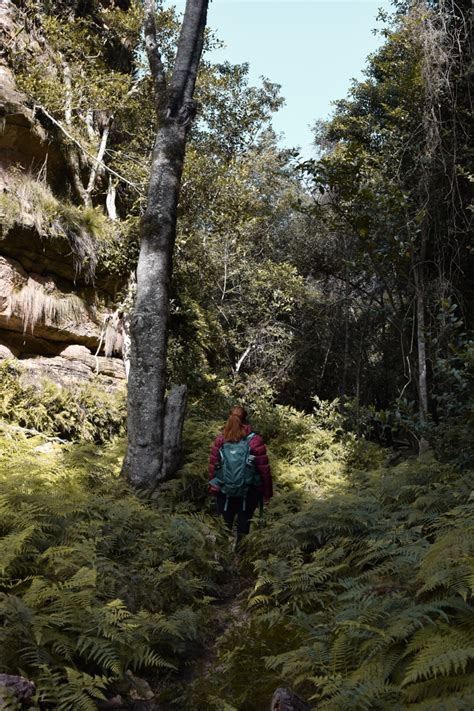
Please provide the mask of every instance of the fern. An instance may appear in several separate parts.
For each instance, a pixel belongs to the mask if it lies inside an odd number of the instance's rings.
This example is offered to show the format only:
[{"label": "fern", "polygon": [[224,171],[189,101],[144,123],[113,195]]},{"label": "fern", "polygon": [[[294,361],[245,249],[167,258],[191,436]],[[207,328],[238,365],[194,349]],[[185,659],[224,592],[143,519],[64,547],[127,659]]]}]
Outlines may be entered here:
[{"label": "fern", "polygon": [[[60,709],[92,709],[115,680],[125,679],[128,670],[157,676],[175,674],[189,656],[198,655],[203,638],[204,618],[222,567],[214,545],[221,534],[210,519],[204,515],[166,514],[156,511],[148,500],[137,497],[117,475],[123,445],[119,442],[103,449],[100,455],[88,445],[82,448],[56,445],[50,452],[37,451],[37,438],[29,438],[17,432],[0,452],[0,491],[2,551],[0,586],[0,665],[14,674],[21,670],[37,683],[37,704]],[[91,477],[91,461],[95,472]]]},{"label": "fern", "polygon": [[[248,650],[230,646],[234,639],[230,630],[223,636],[219,660],[224,678],[218,687],[224,699],[239,698],[242,708],[259,709],[249,690],[254,688],[248,676],[246,682],[238,668],[252,668],[252,675],[292,687],[324,709],[345,709],[468,708],[473,691],[473,542],[472,507],[469,502],[474,483],[474,473],[465,472],[461,481],[456,470],[431,460],[403,463],[391,469],[360,472],[343,463],[354,461],[343,453],[354,444],[333,434],[328,455],[335,465],[329,476],[316,449],[317,437],[298,450],[305,463],[285,452],[288,464],[285,472],[278,468],[283,486],[269,512],[266,527],[251,534],[246,543],[244,565],[252,566],[254,578],[248,599],[249,624],[244,633],[260,635],[260,659],[255,657],[253,643]],[[309,466],[311,446],[317,455]],[[301,424],[301,438],[310,425]]]},{"label": "fern", "polygon": [[[240,561],[246,587],[230,611],[215,604],[220,582],[226,580],[231,566],[221,525],[202,511],[206,485],[207,442],[203,442],[201,418],[192,419],[185,425],[188,450],[180,477],[164,486],[157,501],[133,494],[119,477],[123,442],[106,445],[56,445],[47,453],[37,449],[40,440],[9,431],[9,439],[0,450],[0,532],[5,552],[0,580],[0,664],[12,672],[20,669],[37,681],[37,704],[57,708],[91,708],[131,671],[159,680],[176,706],[261,710],[279,685],[291,686],[320,709],[471,709],[474,690],[473,607],[474,566],[473,471],[463,473],[431,459],[404,462],[393,468],[381,468],[381,452],[360,446],[340,427],[337,411],[328,410],[331,427],[318,418],[277,407],[273,456],[278,487],[263,526],[248,536]],[[217,645],[211,675],[204,659],[198,662],[206,640]],[[184,669],[196,663],[201,671],[188,683],[179,679]],[[375,468],[364,472],[354,467],[371,456]],[[295,450],[278,426],[295,436]]]}]

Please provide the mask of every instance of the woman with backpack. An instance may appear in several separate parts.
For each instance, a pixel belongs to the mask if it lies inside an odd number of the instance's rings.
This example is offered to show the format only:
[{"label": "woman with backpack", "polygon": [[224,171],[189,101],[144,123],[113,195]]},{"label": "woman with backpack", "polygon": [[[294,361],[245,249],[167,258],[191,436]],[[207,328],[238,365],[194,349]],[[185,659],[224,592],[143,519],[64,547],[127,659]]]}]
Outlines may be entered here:
[{"label": "woman with backpack", "polygon": [[237,518],[237,541],[249,532],[251,519],[258,505],[267,504],[273,494],[272,477],[266,449],[263,438],[253,431],[244,408],[236,406],[231,411],[222,433],[216,437],[212,447],[209,462],[209,492],[216,496],[218,514],[222,516],[229,529],[232,529],[235,518]]}]

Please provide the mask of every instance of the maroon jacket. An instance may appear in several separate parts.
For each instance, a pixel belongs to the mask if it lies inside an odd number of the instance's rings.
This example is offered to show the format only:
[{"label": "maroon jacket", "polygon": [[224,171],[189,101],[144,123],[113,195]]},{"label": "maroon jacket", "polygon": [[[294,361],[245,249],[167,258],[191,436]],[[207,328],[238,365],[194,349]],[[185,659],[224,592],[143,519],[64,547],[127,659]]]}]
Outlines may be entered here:
[{"label": "maroon jacket", "polygon": [[[250,452],[255,458],[255,465],[261,477],[262,483],[258,488],[262,493],[265,500],[271,499],[273,493],[272,476],[266,449],[263,439],[260,435],[256,434],[250,441]],[[213,444],[209,460],[209,480],[214,479],[215,465],[220,461],[220,456],[219,452],[224,443],[224,438],[222,434],[217,436]],[[251,425],[245,425],[246,436],[253,431]],[[209,490],[214,494],[218,492],[218,488],[212,485]]]}]

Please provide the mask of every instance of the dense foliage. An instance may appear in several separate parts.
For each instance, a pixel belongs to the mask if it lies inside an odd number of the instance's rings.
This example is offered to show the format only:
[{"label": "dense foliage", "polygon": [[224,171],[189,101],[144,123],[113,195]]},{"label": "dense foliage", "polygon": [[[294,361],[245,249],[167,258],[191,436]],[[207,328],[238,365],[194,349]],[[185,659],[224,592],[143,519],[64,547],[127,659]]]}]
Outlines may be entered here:
[{"label": "dense foliage", "polygon": [[308,347],[296,364],[301,373],[302,388],[308,385],[308,359],[324,364],[311,375],[315,387],[321,396],[350,395],[385,408],[398,399],[398,408],[414,415],[413,423],[419,437],[431,414],[436,420],[438,412],[432,397],[438,374],[437,361],[450,358],[456,338],[452,321],[457,319],[462,331],[471,326],[472,292],[469,281],[472,270],[470,239],[472,227],[472,152],[465,143],[473,113],[467,85],[469,70],[469,12],[464,3],[439,2],[429,8],[423,3],[413,3],[407,12],[401,11],[385,31],[385,43],[369,58],[365,80],[354,82],[347,98],[337,102],[333,118],[317,126],[316,139],[322,157],[304,165],[314,189],[314,204],[309,210],[314,230],[304,235],[299,266],[322,294],[326,314],[332,304],[333,312],[316,318],[305,335]]},{"label": "dense foliage", "polygon": [[406,461],[392,467],[382,466],[382,453],[334,430],[323,428],[313,419],[287,411],[285,432],[290,432],[298,443],[291,448],[275,441],[280,492],[268,514],[266,526],[250,535],[242,568],[252,570],[247,599],[242,598],[243,617],[218,640],[218,677],[205,681],[213,697],[226,699],[228,709],[262,709],[278,685],[293,687],[320,709],[395,709],[472,708],[474,697],[472,678],[474,655],[472,631],[474,624],[472,470],[461,478],[454,468],[438,464],[433,458]]},{"label": "dense foliage", "polygon": [[[171,311],[169,378],[189,385],[191,408],[185,431],[185,456],[179,475],[150,495],[130,490],[119,477],[125,414],[123,395],[112,396],[95,385],[67,388],[26,385],[19,368],[7,360],[0,368],[1,447],[0,452],[0,672],[21,673],[36,682],[36,709],[94,709],[106,698],[120,695],[126,707],[146,698],[177,708],[262,711],[277,685],[292,687],[319,709],[473,709],[474,701],[473,343],[471,334],[473,154],[467,140],[472,119],[468,2],[397,3],[380,48],[368,61],[366,74],[336,106],[333,118],[315,127],[318,159],[301,163],[297,151],[281,150],[271,127],[272,114],[281,104],[278,87],[267,80],[250,87],[247,65],[212,64],[210,51],[217,40],[209,31],[197,89],[201,110],[190,134],[181,197]],[[47,165],[8,173],[17,188],[0,196],[5,232],[23,224],[41,239],[67,238],[78,266],[98,285],[112,279],[116,299],[136,264],[138,226],[143,207],[155,122],[149,75],[142,63],[141,4],[132,0],[15,0],[23,28],[5,50],[16,79],[65,162],[67,178],[58,185]],[[269,445],[277,492],[263,520],[236,557],[206,495],[206,463],[209,445],[227,410],[234,401],[244,402]],[[158,17],[166,67],[172,65],[178,23],[175,11],[167,8]],[[75,300],[54,307],[74,313]],[[100,170],[94,158],[103,149]]]},{"label": "dense foliage", "polygon": [[[12,673],[20,670],[37,683],[37,708],[94,708],[101,698],[119,693],[126,700],[137,686],[180,709],[184,703],[198,709],[264,709],[277,685],[293,687],[320,709],[434,708],[470,708],[472,701],[473,552],[472,470],[463,474],[429,456],[387,465],[387,452],[351,434],[334,404],[318,402],[312,415],[279,406],[269,419],[263,404],[256,424],[270,439],[277,494],[261,526],[251,534],[240,557],[232,562],[231,546],[218,521],[207,514],[205,478],[208,443],[218,423],[204,419],[195,406],[186,426],[186,456],[179,478],[165,484],[152,500],[132,493],[118,477],[122,443],[101,447],[47,443],[40,437],[7,430],[1,457],[2,545],[1,612],[3,620],[1,668]],[[229,584],[240,597],[227,603]]]},{"label": "dense foliage", "polygon": [[[169,366],[172,380],[186,382],[195,393],[232,381],[244,397],[258,390],[271,392],[278,401],[311,408],[312,396],[349,398],[385,411],[385,435],[396,422],[418,440],[429,438],[429,427],[448,414],[435,392],[446,385],[440,373],[456,365],[472,309],[472,252],[470,245],[473,156],[467,141],[472,114],[469,80],[469,9],[466,3],[399,3],[393,18],[385,17],[382,46],[369,58],[364,80],[354,82],[348,97],[337,102],[333,117],[315,128],[319,159],[300,163],[297,151],[281,150],[271,129],[271,118],[282,102],[277,86],[264,79],[259,87],[249,86],[247,65],[213,64],[211,50],[219,42],[209,30],[196,90],[201,109],[190,133],[181,197],[175,258]],[[96,272],[122,285],[136,265],[138,222],[143,209],[155,121],[150,79],[143,64],[140,3],[39,3],[17,2],[31,37],[30,47],[17,38],[8,51],[17,80],[36,106],[43,106],[77,142],[72,142],[39,111],[38,116],[54,134],[69,169],[69,197],[87,217],[108,205],[112,180],[117,220],[99,225],[97,216],[90,230],[110,234],[100,242]],[[166,8],[158,16],[165,66],[172,66],[179,21],[175,11]],[[92,158],[104,143],[103,168],[95,172]],[[49,51],[30,54],[35,41]]]},{"label": "dense foliage", "polygon": [[0,364],[0,419],[9,423],[15,423],[24,428],[36,430],[43,434],[66,440],[102,443],[109,441],[114,435],[123,433],[125,426],[125,392],[123,388],[113,395],[101,387],[93,384],[73,385],[69,387],[60,387],[46,378],[38,385],[29,383],[22,378],[22,369],[13,361],[7,359]]},{"label": "dense foliage", "polygon": [[37,682],[36,708],[91,709],[117,684],[122,695],[133,689],[133,674],[165,677],[198,653],[208,625],[206,611],[222,567],[219,554],[220,529],[203,514],[172,514],[156,509],[130,491],[118,477],[124,447],[119,444],[100,451],[91,447],[75,445],[74,449],[9,431],[2,445],[0,467],[2,557],[0,565],[0,615],[2,620],[0,664],[3,671],[22,672]]}]

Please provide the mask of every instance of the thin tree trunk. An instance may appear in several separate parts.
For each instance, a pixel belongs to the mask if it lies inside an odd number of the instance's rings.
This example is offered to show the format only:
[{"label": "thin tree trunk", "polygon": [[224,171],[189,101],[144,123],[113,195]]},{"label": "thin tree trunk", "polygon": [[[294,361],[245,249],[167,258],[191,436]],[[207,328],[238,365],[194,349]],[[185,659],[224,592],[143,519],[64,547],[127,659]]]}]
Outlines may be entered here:
[{"label": "thin tree trunk", "polygon": [[319,388],[323,387],[322,386],[325,375],[327,365],[332,346],[334,337],[335,330],[331,328],[331,335],[329,343],[326,350],[321,371],[319,378]]},{"label": "thin tree trunk", "polygon": [[[424,273],[428,233],[428,227],[425,221],[421,229],[421,241],[419,258],[414,265],[415,297],[416,321],[416,333],[418,364],[418,384],[419,406],[419,418],[422,429],[426,426],[428,419],[428,392],[427,369],[426,329],[425,320],[425,292]],[[419,448],[420,454],[428,448],[428,444],[422,433],[419,443]]]},{"label": "thin tree trunk", "polygon": [[92,165],[88,183],[86,190],[87,197],[87,204],[92,206],[92,194],[94,190],[98,173],[101,166],[107,145],[111,126],[113,121],[113,117],[111,114],[103,130],[96,159]]},{"label": "thin tree trunk", "polygon": [[82,171],[80,158],[75,146],[67,144],[64,140],[64,157],[69,168],[73,186],[76,194],[76,196],[83,205],[87,205],[89,197],[83,183],[81,175]]},{"label": "thin tree trunk", "polygon": [[72,89],[71,74],[69,64],[65,61],[62,62],[63,72],[63,78],[65,89],[65,98],[64,117],[66,125],[70,128],[72,121]]},{"label": "thin tree trunk", "polygon": [[418,362],[418,380],[419,402],[419,413],[421,426],[427,423],[428,409],[427,365],[426,346],[425,323],[425,313],[423,287],[422,277],[419,275],[417,280],[416,301],[416,323]]},{"label": "thin tree trunk", "polygon": [[347,280],[347,267],[346,270],[346,275],[344,287],[344,300],[343,304],[344,312],[344,353],[343,368],[341,388],[341,397],[345,399],[347,387],[347,378],[349,355],[349,284]]},{"label": "thin tree trunk", "polygon": [[[133,485],[151,489],[160,481],[174,473],[168,459],[164,462],[165,404],[167,350],[167,333],[169,317],[169,297],[176,229],[177,210],[187,135],[196,110],[193,96],[206,22],[208,0],[187,0],[171,81],[168,85],[157,42],[153,0],[145,0],[145,40],[155,92],[158,126],[152,159],[147,206],[141,227],[141,243],[137,274],[137,291],[135,307],[131,319],[131,363],[128,388],[128,446],[122,472]],[[182,422],[174,425],[180,431]]]},{"label": "thin tree trunk", "polygon": [[239,358],[236,363],[234,371],[234,375],[236,376],[240,371],[240,369],[243,363],[248,356],[251,352],[253,348],[252,345],[249,345],[244,352]]}]

